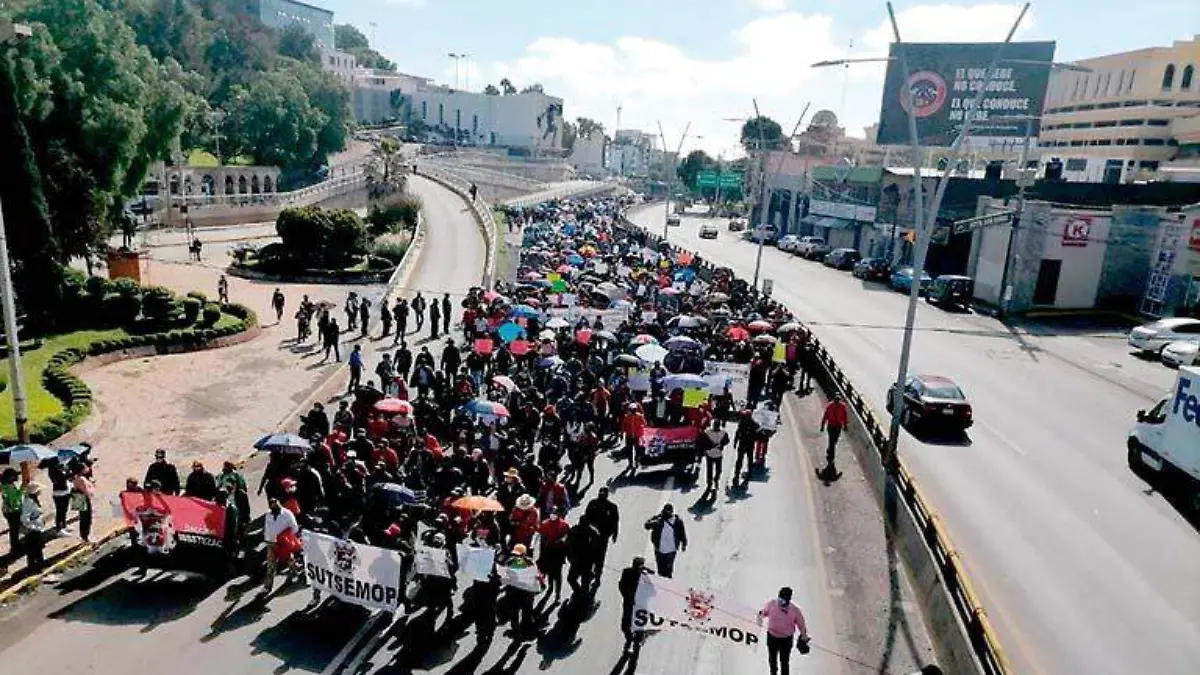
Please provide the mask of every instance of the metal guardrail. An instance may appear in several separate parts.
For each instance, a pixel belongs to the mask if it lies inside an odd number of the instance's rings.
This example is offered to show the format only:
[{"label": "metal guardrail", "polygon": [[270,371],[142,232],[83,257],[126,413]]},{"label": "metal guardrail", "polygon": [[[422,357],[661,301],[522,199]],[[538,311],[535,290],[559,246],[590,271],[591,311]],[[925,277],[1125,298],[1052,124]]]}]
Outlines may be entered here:
[{"label": "metal guardrail", "polygon": [[447,173],[453,174],[465,180],[474,182],[523,190],[539,190],[546,187],[547,183],[514,174],[491,170],[453,162],[436,160],[432,161],[426,160],[428,164],[436,166]]},{"label": "metal guardrail", "polygon": [[485,245],[486,258],[482,282],[483,288],[490,288],[495,275],[497,254],[495,242],[496,228],[490,205],[482,200],[472,199],[469,192],[470,184],[458,177],[445,171],[441,167],[422,162],[418,166],[420,175],[429,177],[455,192],[461,198],[469,204],[482,232]]},{"label": "metal guardrail", "polygon": [[571,197],[583,197],[614,189],[618,185],[612,182],[590,181],[581,181],[574,184],[561,186],[552,190],[539,192],[534,194],[503,201],[504,206],[519,207],[526,207],[549,201]]},{"label": "metal guardrail", "polygon": [[[950,604],[966,634],[970,649],[981,672],[987,675],[1008,675],[1015,672],[1008,663],[985,610],[964,569],[958,552],[936,513],[920,489],[904,462],[898,458],[889,479],[895,480],[897,492],[919,531],[937,569]],[[888,438],[884,424],[891,416],[880,416],[855,387],[816,336],[810,332],[817,360],[823,370],[824,380],[841,391],[862,424],[880,461],[884,461]],[[661,237],[645,230],[623,218],[623,227],[644,232],[647,240],[657,246],[662,243]],[[697,255],[702,265],[712,265]],[[674,245],[667,244],[673,249],[678,250]]]}]

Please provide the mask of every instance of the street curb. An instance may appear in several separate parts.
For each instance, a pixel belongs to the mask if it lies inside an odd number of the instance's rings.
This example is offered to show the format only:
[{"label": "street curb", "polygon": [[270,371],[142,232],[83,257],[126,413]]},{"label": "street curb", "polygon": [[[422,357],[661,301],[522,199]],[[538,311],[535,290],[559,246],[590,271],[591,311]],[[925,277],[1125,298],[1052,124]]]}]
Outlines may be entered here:
[{"label": "street curb", "polygon": [[46,576],[57,573],[68,568],[86,555],[98,549],[104,544],[125,534],[129,530],[128,526],[122,525],[112,529],[100,538],[92,542],[81,542],[65,550],[57,561],[39,573],[25,577],[0,590],[0,605],[6,604],[29,588],[40,584]]}]

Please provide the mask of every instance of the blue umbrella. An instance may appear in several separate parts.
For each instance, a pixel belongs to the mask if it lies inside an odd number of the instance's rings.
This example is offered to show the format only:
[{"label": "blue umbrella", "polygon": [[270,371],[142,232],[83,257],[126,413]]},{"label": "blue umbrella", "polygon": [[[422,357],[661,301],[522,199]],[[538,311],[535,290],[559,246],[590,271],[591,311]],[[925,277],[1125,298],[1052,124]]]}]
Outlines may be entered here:
[{"label": "blue umbrella", "polygon": [[512,307],[510,311],[510,316],[529,318],[534,318],[539,316],[540,312],[535,308],[531,306],[523,304],[519,304]]},{"label": "blue umbrella", "polygon": [[0,465],[14,466],[26,462],[38,464],[46,460],[57,458],[57,454],[54,450],[46,446],[38,444],[19,444],[0,451]]},{"label": "blue umbrella", "polygon": [[278,452],[286,454],[304,454],[312,448],[309,441],[298,435],[289,433],[279,433],[265,436],[253,445],[256,450],[268,452]]},{"label": "blue umbrella", "polygon": [[670,350],[677,351],[697,351],[702,349],[702,345],[694,339],[686,336],[676,336],[667,340],[663,346]]},{"label": "blue umbrella", "polygon": [[689,282],[695,279],[696,273],[692,268],[685,268],[678,271],[674,274],[674,281]]},{"label": "blue umbrella", "polygon": [[91,445],[87,443],[80,443],[76,445],[58,449],[56,453],[59,461],[65,463],[69,462],[77,458],[83,459],[88,457],[92,449]]},{"label": "blue umbrella", "polygon": [[498,335],[504,343],[511,343],[525,333],[525,329],[515,323],[507,322],[499,326],[497,330]]},{"label": "blue umbrella", "polygon": [[537,361],[537,366],[544,368],[550,368],[559,366],[563,364],[563,360],[557,356],[549,356]]},{"label": "blue umbrella", "polygon": [[574,266],[581,266],[585,264],[584,258],[576,253],[571,255],[567,256],[566,260],[567,264]]},{"label": "blue umbrella", "polygon": [[420,500],[416,493],[407,487],[394,483],[381,483],[376,485],[372,488],[372,492],[380,498],[391,503],[401,505],[410,505],[419,503]]}]

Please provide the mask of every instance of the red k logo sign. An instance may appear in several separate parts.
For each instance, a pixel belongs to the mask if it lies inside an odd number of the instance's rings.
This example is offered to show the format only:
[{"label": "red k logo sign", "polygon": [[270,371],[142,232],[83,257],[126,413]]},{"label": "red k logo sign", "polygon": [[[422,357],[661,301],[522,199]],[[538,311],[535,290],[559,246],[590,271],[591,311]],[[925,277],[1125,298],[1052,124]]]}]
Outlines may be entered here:
[{"label": "red k logo sign", "polygon": [[1092,220],[1090,217],[1067,217],[1064,222],[1062,246],[1076,246],[1078,247],[1087,246],[1090,235]]}]

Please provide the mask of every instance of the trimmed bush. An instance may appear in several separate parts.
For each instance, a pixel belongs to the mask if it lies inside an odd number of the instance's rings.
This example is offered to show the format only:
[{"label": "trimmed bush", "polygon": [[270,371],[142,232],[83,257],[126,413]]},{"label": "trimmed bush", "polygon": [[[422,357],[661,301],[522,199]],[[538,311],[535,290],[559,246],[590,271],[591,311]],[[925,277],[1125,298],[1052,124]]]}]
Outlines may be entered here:
[{"label": "trimmed bush", "polygon": [[421,200],[414,196],[404,196],[385,204],[373,206],[367,216],[367,221],[370,225],[371,233],[377,236],[401,231],[406,229],[410,230],[415,229],[422,206]]},{"label": "trimmed bush", "polygon": [[142,296],[142,314],[144,319],[154,325],[165,325],[171,322],[175,317],[177,312],[182,313],[182,307],[176,299],[175,293],[167,288],[159,286],[146,288]]},{"label": "trimmed bush", "polygon": [[184,320],[189,325],[195,324],[200,315],[203,304],[202,300],[189,296],[181,300],[183,310]]},{"label": "trimmed bush", "polygon": [[202,318],[201,322],[203,326],[207,327],[215,325],[220,319],[222,314],[222,310],[220,305],[211,301],[203,306]]},{"label": "trimmed bush", "polygon": [[202,305],[208,303],[208,298],[206,294],[202,292],[198,291],[191,291],[186,294],[186,297],[195,299],[199,301]]},{"label": "trimmed bush", "polygon": [[[122,278],[112,282],[112,291],[125,296],[140,296],[144,290],[148,290],[139,285],[137,281],[129,278]],[[150,287],[153,288],[163,288],[161,287]]]},{"label": "trimmed bush", "polygon": [[95,298],[102,298],[108,294],[116,292],[113,282],[104,277],[96,276],[88,277],[85,283],[85,287],[89,295]]}]

